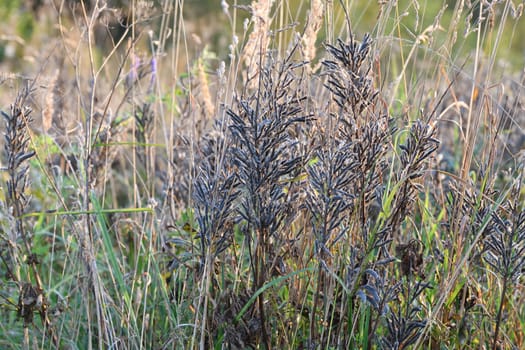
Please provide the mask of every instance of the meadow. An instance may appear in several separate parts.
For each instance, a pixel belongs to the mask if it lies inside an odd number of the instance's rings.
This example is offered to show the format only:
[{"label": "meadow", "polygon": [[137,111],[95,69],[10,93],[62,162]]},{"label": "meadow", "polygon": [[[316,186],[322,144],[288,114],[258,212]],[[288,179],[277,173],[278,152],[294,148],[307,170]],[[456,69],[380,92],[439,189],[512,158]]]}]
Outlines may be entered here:
[{"label": "meadow", "polygon": [[0,201],[0,349],[525,349],[525,80],[523,3],[516,0],[484,1],[234,1],[4,0],[0,10],[0,108],[2,119]]}]

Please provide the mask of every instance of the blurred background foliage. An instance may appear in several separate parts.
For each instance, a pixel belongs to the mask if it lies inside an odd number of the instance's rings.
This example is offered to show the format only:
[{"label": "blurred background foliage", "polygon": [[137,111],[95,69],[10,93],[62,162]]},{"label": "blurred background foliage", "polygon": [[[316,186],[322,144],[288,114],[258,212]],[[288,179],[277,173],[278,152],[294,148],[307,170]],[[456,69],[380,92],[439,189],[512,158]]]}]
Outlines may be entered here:
[{"label": "blurred background foliage", "polygon": [[[519,15],[523,9],[523,1],[483,1],[482,8],[479,1],[435,1],[431,0],[367,1],[344,1],[355,32],[360,33],[379,31],[397,40],[412,42],[431,29],[435,49],[450,42],[447,38],[451,35],[457,35],[454,47],[449,48],[451,56],[468,55],[476,46],[476,30],[479,19],[483,19],[480,29],[484,32],[490,26],[504,25],[503,31],[511,34],[502,37],[502,42],[490,42],[496,38],[481,35],[486,52],[492,52],[492,46],[498,44],[498,54],[518,69],[523,65],[525,25]],[[28,67],[24,63],[35,59],[35,48],[46,44],[49,38],[59,34],[58,26],[75,25],[74,14],[81,15],[83,3],[87,12],[94,6],[95,0],[46,0],[1,0],[0,15],[4,20],[0,24],[0,63],[4,72],[13,69],[23,73]],[[184,31],[188,38],[195,37],[199,45],[206,45],[209,51],[216,52],[219,58],[227,57],[229,44],[234,33],[241,33],[249,16],[250,1],[223,2],[211,0],[186,0],[183,7],[183,19]],[[305,24],[310,2],[296,0],[282,2],[281,20],[272,22],[276,31],[284,23],[294,25],[297,31],[301,31]],[[134,15],[131,11],[133,0],[108,0],[107,5],[114,17],[100,20],[110,23],[111,34],[117,39]],[[341,2],[334,2],[334,13],[326,15],[325,21],[332,21],[335,28],[346,28],[345,15]],[[164,1],[142,1],[144,6],[156,11],[157,15],[149,19],[147,24],[154,31],[159,28],[160,14]],[[390,20],[386,28],[376,28],[376,21],[381,11],[391,11]],[[230,10],[234,7],[241,10],[235,12],[235,18],[227,16],[224,7],[226,3]],[[194,40],[188,40],[188,53],[198,50]],[[322,29],[317,40],[320,45],[328,39]],[[94,35],[100,49],[106,45]],[[455,32],[450,34],[448,26],[455,28]],[[450,26],[452,22],[458,20],[457,26]],[[62,17],[57,21],[59,11]]]}]

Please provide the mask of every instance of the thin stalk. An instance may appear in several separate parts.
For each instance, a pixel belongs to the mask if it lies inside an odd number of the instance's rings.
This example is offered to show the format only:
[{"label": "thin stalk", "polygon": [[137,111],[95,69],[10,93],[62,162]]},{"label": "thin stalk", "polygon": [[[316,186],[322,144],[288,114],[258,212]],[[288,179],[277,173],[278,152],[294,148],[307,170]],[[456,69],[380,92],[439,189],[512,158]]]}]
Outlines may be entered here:
[{"label": "thin stalk", "polygon": [[311,316],[310,323],[310,345],[311,347],[313,343],[316,338],[316,326],[315,328],[316,322],[316,317],[315,317],[317,310],[317,305],[320,293],[321,280],[322,268],[321,262],[319,262],[317,274],[318,278],[317,279],[317,283],[316,290],[313,303]]},{"label": "thin stalk", "polygon": [[497,344],[498,337],[500,328],[502,313],[504,301],[505,296],[508,283],[508,276],[505,276],[503,281],[503,285],[500,298],[500,302],[496,319],[496,323],[494,335],[493,346],[493,350],[494,350],[498,349]]},{"label": "thin stalk", "polygon": [[[210,283],[211,268],[213,264],[211,257],[209,253],[205,269],[205,281],[204,290],[200,294],[204,293],[204,299],[203,314],[201,322],[200,346],[200,350],[205,350],[205,332],[207,320],[208,295]],[[208,250],[210,249],[208,246]]]},{"label": "thin stalk", "polygon": [[[266,259],[265,250],[265,234],[263,228],[259,232],[260,240],[258,243],[256,256],[256,263],[258,263],[259,270],[258,272],[257,289],[261,289],[265,282],[265,263]],[[261,292],[258,298],[258,304],[260,315],[262,334],[264,344],[266,349],[269,350],[271,349],[271,345],[269,339],[266,329],[266,323],[264,309],[264,293]]]}]

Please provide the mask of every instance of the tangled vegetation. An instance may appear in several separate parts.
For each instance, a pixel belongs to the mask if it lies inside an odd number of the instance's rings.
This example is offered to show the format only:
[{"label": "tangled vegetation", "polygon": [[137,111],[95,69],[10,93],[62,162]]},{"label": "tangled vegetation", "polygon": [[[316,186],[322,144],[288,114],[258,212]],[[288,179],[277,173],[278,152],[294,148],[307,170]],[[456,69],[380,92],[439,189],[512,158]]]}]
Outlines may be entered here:
[{"label": "tangled vegetation", "polygon": [[525,68],[517,46],[523,4],[512,1],[443,2],[430,5],[423,1],[386,1],[377,3],[312,1],[223,3],[208,14],[176,1],[11,1],[3,10],[12,23],[0,40],[1,106],[4,129],[0,199],[0,348],[235,349],[520,349],[525,347],[525,87]]}]

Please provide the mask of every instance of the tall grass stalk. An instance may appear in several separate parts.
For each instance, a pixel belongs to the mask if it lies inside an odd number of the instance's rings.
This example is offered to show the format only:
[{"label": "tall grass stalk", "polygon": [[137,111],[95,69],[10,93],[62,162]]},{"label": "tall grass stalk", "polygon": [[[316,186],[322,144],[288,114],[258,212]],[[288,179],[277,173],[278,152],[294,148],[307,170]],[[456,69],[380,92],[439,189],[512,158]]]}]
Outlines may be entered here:
[{"label": "tall grass stalk", "polygon": [[253,1],[248,4],[224,1],[206,3],[206,12],[191,2],[143,2],[67,1],[53,5],[37,1],[27,8],[16,0],[0,10],[5,22],[0,52],[0,101],[4,120],[0,212],[0,348],[7,348],[310,349],[524,348],[523,283],[523,214],[524,82],[521,59],[522,5],[515,2],[430,2],[401,0],[393,2]]}]

